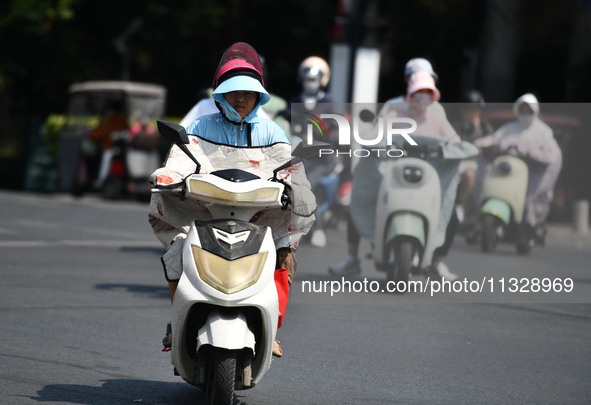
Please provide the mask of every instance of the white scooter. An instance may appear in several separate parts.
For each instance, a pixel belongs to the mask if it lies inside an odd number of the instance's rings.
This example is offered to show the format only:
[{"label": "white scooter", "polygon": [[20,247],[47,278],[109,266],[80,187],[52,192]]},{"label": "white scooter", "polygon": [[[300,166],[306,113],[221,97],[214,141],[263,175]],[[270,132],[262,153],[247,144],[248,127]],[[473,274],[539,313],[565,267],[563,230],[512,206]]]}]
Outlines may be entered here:
[{"label": "white scooter", "polygon": [[159,120],[158,125],[159,132],[186,153],[197,165],[196,173],[186,177],[181,188],[172,190],[154,189],[153,192],[179,193],[181,198],[197,200],[207,207],[212,216],[213,221],[196,221],[191,224],[183,250],[183,271],[172,303],[172,340],[171,357],[175,372],[186,381],[203,389],[212,404],[233,404],[235,390],[253,388],[270,368],[272,357],[272,348],[278,325],[279,311],[278,294],[274,278],[276,259],[276,249],[270,228],[248,222],[259,211],[285,209],[289,203],[290,197],[285,185],[276,178],[277,173],[304,159],[318,154],[317,149],[299,144],[292,153],[296,158],[276,169],[274,178],[267,180],[241,170],[234,169],[215,171],[208,174],[199,174],[200,164],[185,146],[190,142],[184,127]]},{"label": "white scooter", "polygon": [[515,243],[517,252],[521,254],[528,254],[535,243],[535,237],[527,237],[523,222],[529,175],[528,166],[523,155],[517,148],[513,147],[505,151],[496,150],[492,152],[483,152],[497,155],[494,159],[490,168],[484,177],[482,191],[480,195],[480,223],[481,251],[486,252],[493,252],[499,240]]},{"label": "white scooter", "polygon": [[[402,158],[382,159],[380,171],[383,175],[377,200],[375,230],[374,260],[377,270],[386,272],[388,281],[407,282],[411,273],[420,274],[430,263],[435,249],[438,224],[440,220],[442,191],[440,176],[432,164],[434,160],[441,162],[452,176],[456,173],[460,160],[477,155],[477,148],[465,142],[453,141],[439,137],[411,135],[419,146],[399,146],[406,153]],[[445,152],[451,148],[456,150],[450,158]]]}]

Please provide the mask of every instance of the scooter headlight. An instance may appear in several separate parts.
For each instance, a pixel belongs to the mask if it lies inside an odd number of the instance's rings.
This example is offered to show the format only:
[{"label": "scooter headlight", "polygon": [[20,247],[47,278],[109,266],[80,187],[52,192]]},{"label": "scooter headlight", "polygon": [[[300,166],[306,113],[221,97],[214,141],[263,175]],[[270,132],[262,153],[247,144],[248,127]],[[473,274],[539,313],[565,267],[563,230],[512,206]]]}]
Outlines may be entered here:
[{"label": "scooter headlight", "polygon": [[256,254],[242,257],[234,260],[227,260],[221,257],[206,251],[196,246],[192,246],[193,255],[199,275],[203,281],[217,290],[227,294],[231,294],[242,290],[252,285],[257,282],[262,272],[268,253],[269,252],[260,252]]},{"label": "scooter headlight", "polygon": [[423,171],[420,167],[412,166],[407,166],[403,168],[403,176],[405,181],[412,184],[417,183],[419,183],[423,178]]},{"label": "scooter headlight", "polygon": [[503,161],[496,165],[495,170],[498,175],[505,176],[509,175],[512,169],[512,167],[510,163],[506,161]]},{"label": "scooter headlight", "polygon": [[272,187],[265,187],[256,189],[251,191],[239,192],[231,192],[220,188],[208,182],[191,178],[189,182],[189,193],[201,199],[221,203],[247,205],[269,205],[277,201],[279,196],[279,189]]}]

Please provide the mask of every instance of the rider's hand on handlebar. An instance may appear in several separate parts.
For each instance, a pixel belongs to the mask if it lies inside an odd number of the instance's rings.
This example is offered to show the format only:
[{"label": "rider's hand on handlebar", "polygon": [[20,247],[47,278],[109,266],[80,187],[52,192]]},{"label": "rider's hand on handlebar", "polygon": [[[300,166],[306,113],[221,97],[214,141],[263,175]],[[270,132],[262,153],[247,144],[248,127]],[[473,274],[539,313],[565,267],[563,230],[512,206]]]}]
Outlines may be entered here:
[{"label": "rider's hand on handlebar", "polygon": [[415,157],[422,159],[430,159],[437,158],[443,155],[443,150],[441,145],[432,146],[424,145],[417,145],[415,146],[407,146],[405,149],[405,156]]},{"label": "rider's hand on handlebar", "polygon": [[503,152],[502,148],[498,145],[495,144],[488,147],[482,149],[482,153],[486,158],[490,160],[494,160],[497,157],[503,153]]},{"label": "rider's hand on handlebar", "polygon": [[280,182],[284,184],[284,188],[281,199],[282,205],[282,209],[285,210],[291,205],[292,199],[292,193],[291,182],[286,181],[284,180],[280,180]]},{"label": "rider's hand on handlebar", "polygon": [[275,181],[280,183],[284,185],[284,189],[281,197],[282,209],[285,210],[291,205],[292,197],[292,192],[291,181],[287,179],[277,178],[278,177],[274,177],[269,179],[269,181]]},{"label": "rider's hand on handlebar", "polygon": [[426,154],[428,150],[426,145],[422,145],[418,144],[420,145],[408,145],[404,148],[405,152],[405,155],[411,157],[417,157],[422,158]]},{"label": "rider's hand on handlebar", "polygon": [[520,145],[512,145],[507,149],[506,153],[509,155],[524,159],[530,158],[529,157],[529,153],[528,155],[527,150]]}]

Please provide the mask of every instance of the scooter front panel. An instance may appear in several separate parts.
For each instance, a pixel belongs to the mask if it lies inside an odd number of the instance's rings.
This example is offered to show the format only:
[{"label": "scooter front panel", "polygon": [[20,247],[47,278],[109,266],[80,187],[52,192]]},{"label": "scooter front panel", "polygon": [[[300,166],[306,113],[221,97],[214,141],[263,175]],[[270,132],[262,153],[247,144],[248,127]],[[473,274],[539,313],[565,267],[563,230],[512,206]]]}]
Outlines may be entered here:
[{"label": "scooter front panel", "polygon": [[[192,224],[190,231],[186,240],[183,252],[183,273],[197,290],[220,302],[226,302],[230,303],[243,300],[255,294],[259,293],[261,286],[260,280],[274,280],[274,275],[276,260],[276,250],[270,228],[266,228],[266,232],[260,245],[259,252],[253,252],[256,253],[265,252],[266,256],[263,266],[257,281],[241,290],[230,293],[226,293],[217,289],[201,277],[197,265],[194,255],[194,248],[204,248],[196,226]],[[256,240],[253,243],[258,244]],[[215,253],[208,253],[213,255]]]},{"label": "scooter front panel", "polygon": [[244,221],[230,220],[215,220],[211,221],[203,222],[196,221],[196,230],[199,235],[201,243],[200,247],[209,252],[217,255],[228,260],[233,260],[258,253],[263,242],[268,229],[265,226],[257,225]]},{"label": "scooter front panel", "polygon": [[510,156],[501,156],[496,158],[486,175],[483,182],[483,187],[480,198],[480,205],[484,204],[486,201],[493,198],[504,201],[510,206],[515,222],[522,223],[528,184],[528,168],[526,163],[522,160],[516,157]]},{"label": "scooter front panel", "polygon": [[[426,161],[415,158],[405,158],[383,163],[381,169],[383,176],[379,191],[377,202],[375,224],[375,259],[385,261],[385,242],[400,234],[414,237],[418,237],[417,233],[412,231],[407,234],[403,230],[409,227],[400,227],[396,230],[391,229],[392,218],[397,215],[409,214],[417,218],[421,218],[424,225],[425,233],[424,252],[422,260],[433,252],[441,205],[441,188],[438,175],[434,168]],[[420,170],[420,179],[417,175],[417,170]],[[414,172],[409,175],[407,168]]]},{"label": "scooter front panel", "polygon": [[[261,288],[258,293],[243,300],[231,302],[221,302],[197,290],[183,273],[180,280],[172,305],[172,331],[173,341],[171,355],[172,362],[180,375],[186,381],[192,384],[195,378],[196,354],[187,352],[187,348],[194,346],[187,344],[187,332],[188,326],[191,322],[190,318],[193,313],[192,308],[200,304],[205,304],[209,311],[215,311],[215,307],[223,307],[226,312],[231,308],[235,309],[237,315],[244,312],[248,312],[248,308],[256,308],[261,317],[259,321],[261,326],[260,331],[254,331],[257,348],[252,365],[252,372],[253,384],[256,384],[270,367],[272,356],[272,348],[277,329],[279,310],[277,294],[274,279],[261,281]],[[240,340],[240,336],[234,335],[223,339]],[[240,342],[236,341],[231,347],[241,346]],[[197,340],[197,329],[193,338]],[[195,341],[195,350],[199,344]],[[207,314],[200,315],[207,319]]]}]

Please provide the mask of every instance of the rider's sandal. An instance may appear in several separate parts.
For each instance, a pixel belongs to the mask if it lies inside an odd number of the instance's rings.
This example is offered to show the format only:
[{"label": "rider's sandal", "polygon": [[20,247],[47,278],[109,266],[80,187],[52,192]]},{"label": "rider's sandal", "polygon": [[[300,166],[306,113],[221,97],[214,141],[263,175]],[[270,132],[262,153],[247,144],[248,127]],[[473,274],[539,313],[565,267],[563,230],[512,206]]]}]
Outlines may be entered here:
[{"label": "rider's sandal", "polygon": [[162,343],[164,347],[164,349],[170,349],[172,345],[172,333],[171,322],[168,322],[166,329],[166,334],[164,338],[162,339]]},{"label": "rider's sandal", "polygon": [[172,338],[171,334],[167,334],[162,340],[162,345],[163,343],[164,348],[171,348],[172,344]]},{"label": "rider's sandal", "polygon": [[279,346],[280,340],[279,342],[276,338],[273,343],[273,348],[272,352],[273,356],[280,357],[282,357],[283,353],[283,351],[280,345]]}]

